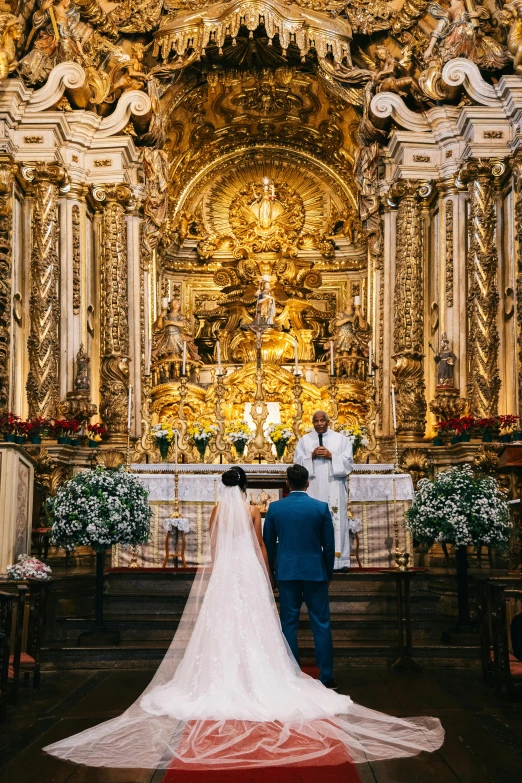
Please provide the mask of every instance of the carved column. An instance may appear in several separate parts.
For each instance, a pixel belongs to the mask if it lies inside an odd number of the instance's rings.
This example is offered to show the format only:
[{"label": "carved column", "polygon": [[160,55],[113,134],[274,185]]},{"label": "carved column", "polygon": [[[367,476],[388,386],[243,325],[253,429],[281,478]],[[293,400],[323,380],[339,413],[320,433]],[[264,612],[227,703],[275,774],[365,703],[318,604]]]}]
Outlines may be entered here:
[{"label": "carved column", "polygon": [[514,178],[515,204],[514,211],[516,246],[516,264],[515,268],[516,280],[516,315],[517,321],[516,328],[517,334],[518,356],[517,379],[518,377],[518,414],[522,417],[522,157],[517,157],[512,162]]},{"label": "carved column", "polygon": [[13,164],[11,158],[2,158],[0,162],[0,412],[6,412],[10,407],[10,361],[11,339],[11,303],[12,295],[11,286],[12,264],[12,235]]},{"label": "carved column", "polygon": [[485,417],[497,415],[500,384],[498,365],[499,336],[497,323],[499,300],[497,281],[498,259],[496,243],[496,181],[505,171],[505,165],[499,161],[470,160],[465,163],[459,174],[460,179],[468,185],[470,204],[468,234],[468,249],[467,266],[469,286],[468,291],[468,376],[467,390],[468,404],[471,415]]},{"label": "carved column", "polygon": [[100,375],[100,416],[111,434],[127,434],[127,414],[129,374],[128,266],[127,255],[127,229],[125,211],[131,199],[131,190],[126,184],[98,186],[93,188],[93,199],[102,206],[102,216],[100,224],[100,356],[101,360]]},{"label": "carved column", "polygon": [[424,225],[421,200],[430,194],[431,186],[417,180],[400,180],[393,185],[390,194],[391,198],[398,203],[396,253],[395,259],[394,324],[394,361],[393,373],[396,390],[398,429],[403,438],[415,439],[424,437],[426,425],[426,412],[424,360]]},{"label": "carved column", "polygon": [[27,386],[29,417],[53,418],[56,414],[59,401],[59,359],[60,355],[59,332],[60,311],[58,294],[59,274],[58,240],[59,222],[58,200],[60,187],[66,184],[66,172],[63,166],[53,163],[39,162],[22,166],[22,176],[32,184],[33,208],[31,228],[32,234],[30,300],[30,331],[28,341],[29,367]]}]

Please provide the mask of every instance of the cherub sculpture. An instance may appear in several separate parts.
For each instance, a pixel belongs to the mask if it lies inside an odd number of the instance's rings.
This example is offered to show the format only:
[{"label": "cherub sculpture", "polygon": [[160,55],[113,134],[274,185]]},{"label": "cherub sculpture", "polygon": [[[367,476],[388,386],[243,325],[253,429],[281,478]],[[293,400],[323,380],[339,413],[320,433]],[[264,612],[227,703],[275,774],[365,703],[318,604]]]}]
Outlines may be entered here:
[{"label": "cherub sculpture", "polygon": [[374,47],[374,60],[362,51],[360,53],[365,63],[374,74],[372,81],[375,94],[382,92],[391,92],[405,97],[411,95],[418,100],[425,100],[422,91],[416,79],[408,74],[412,59],[412,49],[408,46],[404,47],[400,61],[391,53],[386,46],[378,46]]}]

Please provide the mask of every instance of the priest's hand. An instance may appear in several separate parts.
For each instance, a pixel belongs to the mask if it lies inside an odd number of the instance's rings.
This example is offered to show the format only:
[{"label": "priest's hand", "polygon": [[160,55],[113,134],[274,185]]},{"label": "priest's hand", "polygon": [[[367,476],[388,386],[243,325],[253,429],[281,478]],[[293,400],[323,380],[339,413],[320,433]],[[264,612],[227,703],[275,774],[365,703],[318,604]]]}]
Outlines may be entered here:
[{"label": "priest's hand", "polygon": [[330,460],[332,459],[332,454],[328,449],[323,446],[320,446],[315,448],[312,454],[312,458],[315,459],[319,457]]}]

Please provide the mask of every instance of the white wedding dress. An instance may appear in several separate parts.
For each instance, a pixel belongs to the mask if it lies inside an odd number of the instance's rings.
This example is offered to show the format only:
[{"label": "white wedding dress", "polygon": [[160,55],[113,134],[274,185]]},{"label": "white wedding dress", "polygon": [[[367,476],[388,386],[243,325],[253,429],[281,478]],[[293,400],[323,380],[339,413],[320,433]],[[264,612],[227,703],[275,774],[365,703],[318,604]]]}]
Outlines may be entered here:
[{"label": "white wedding dress", "polygon": [[198,571],[175,637],[153,680],[143,694],[123,715],[44,748],[49,754],[75,762],[99,767],[210,769],[295,764],[333,764],[348,760],[359,762],[415,755],[423,750],[434,751],[443,743],[444,732],[437,718],[400,719],[362,707],[301,672],[283,636],[271,587],[247,505],[238,487],[225,487],[213,528],[208,560]]}]

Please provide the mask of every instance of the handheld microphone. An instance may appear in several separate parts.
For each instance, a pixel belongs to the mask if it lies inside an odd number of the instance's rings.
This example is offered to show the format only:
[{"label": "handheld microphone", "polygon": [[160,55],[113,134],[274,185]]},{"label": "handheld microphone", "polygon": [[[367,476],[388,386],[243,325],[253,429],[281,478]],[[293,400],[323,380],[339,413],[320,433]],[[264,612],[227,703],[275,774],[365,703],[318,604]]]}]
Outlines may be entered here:
[{"label": "handheld microphone", "polygon": [[319,445],[321,448],[323,445],[323,433],[318,433]]}]

